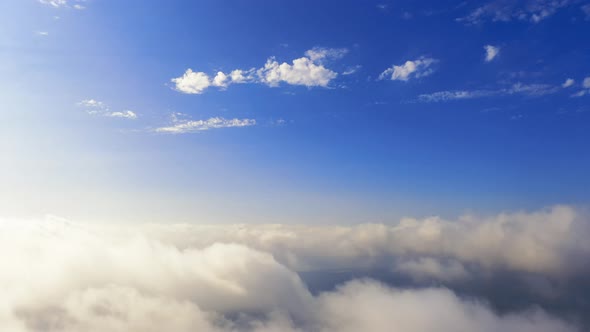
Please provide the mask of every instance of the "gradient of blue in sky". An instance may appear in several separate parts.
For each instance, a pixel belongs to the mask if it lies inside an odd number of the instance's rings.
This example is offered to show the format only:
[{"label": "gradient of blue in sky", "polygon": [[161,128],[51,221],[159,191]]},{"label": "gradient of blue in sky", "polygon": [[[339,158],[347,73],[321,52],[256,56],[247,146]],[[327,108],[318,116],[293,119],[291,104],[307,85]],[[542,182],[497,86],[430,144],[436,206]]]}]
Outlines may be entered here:
[{"label": "gradient of blue in sky", "polygon": [[[535,209],[560,203],[588,206],[590,182],[590,2],[586,1],[350,1],[218,1],[7,0],[0,3],[0,214],[19,217],[55,214],[76,220],[317,223],[383,222],[405,216],[455,216],[467,211],[486,213],[517,209]],[[242,80],[229,78],[235,69],[243,70]],[[208,76],[183,76],[188,69]],[[297,58],[302,68],[291,66]]]}]

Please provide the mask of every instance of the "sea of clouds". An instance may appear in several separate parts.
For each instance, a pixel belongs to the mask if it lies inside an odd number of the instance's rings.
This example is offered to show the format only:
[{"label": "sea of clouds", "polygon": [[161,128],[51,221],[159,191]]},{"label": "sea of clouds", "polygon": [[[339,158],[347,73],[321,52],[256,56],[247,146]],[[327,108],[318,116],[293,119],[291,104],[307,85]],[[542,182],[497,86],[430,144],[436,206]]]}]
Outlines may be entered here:
[{"label": "sea of clouds", "polygon": [[40,220],[0,220],[0,331],[23,332],[44,331],[69,332],[88,331],[154,332],[235,331],[454,331],[508,331],[537,332],[582,331],[589,326],[584,314],[589,308],[590,220],[584,211],[569,206],[557,206],[540,211],[507,213],[489,217],[468,215],[455,220],[407,218],[392,224],[367,224],[350,226],[149,224],[141,225],[83,224],[50,217]]}]

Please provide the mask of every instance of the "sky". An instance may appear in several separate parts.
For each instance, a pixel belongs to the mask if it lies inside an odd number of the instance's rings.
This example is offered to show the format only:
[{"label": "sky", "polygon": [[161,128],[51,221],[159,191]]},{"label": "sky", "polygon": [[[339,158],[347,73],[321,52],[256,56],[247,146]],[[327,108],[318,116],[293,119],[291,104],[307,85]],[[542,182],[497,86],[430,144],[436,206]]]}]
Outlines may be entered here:
[{"label": "sky", "polygon": [[0,289],[0,331],[23,332],[330,332],[334,331],[403,332],[579,332],[590,331],[590,175],[590,0],[348,0],[204,1],[174,0],[4,0],[0,2]]},{"label": "sky", "polygon": [[49,213],[79,220],[247,222],[286,222],[350,223],[386,221],[404,216],[459,215],[467,210],[488,213],[518,209],[536,209],[555,204],[588,204],[590,154],[587,148],[590,87],[589,8],[586,1],[493,1],[489,2],[433,1],[288,1],[266,2],[236,1],[124,1],[8,0],[0,4],[0,37],[2,174],[1,209],[6,216],[41,216]]}]

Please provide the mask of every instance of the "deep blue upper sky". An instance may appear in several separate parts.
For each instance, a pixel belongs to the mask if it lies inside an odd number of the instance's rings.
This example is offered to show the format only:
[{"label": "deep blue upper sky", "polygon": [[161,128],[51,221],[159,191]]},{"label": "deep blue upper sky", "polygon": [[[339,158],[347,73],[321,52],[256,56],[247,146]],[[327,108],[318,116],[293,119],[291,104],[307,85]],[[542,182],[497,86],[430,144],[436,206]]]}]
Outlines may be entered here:
[{"label": "deep blue upper sky", "polygon": [[[386,221],[406,215],[457,215],[467,210],[488,213],[511,209],[532,209],[559,203],[586,205],[590,202],[590,77],[590,39],[590,2],[573,0],[551,1],[218,1],[10,0],[0,3],[0,183],[0,215],[56,214],[73,218],[99,220],[160,220],[218,222],[357,222]],[[242,70],[241,78],[230,78],[233,70]]]}]

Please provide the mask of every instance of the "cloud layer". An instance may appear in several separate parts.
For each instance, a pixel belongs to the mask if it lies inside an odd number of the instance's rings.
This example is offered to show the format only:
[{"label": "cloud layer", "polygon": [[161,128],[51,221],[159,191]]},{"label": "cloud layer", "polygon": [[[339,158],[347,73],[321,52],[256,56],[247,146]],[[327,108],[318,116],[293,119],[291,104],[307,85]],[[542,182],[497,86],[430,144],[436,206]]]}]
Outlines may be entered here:
[{"label": "cloud layer", "polygon": [[158,224],[130,226],[82,225],[52,218],[30,222],[3,220],[0,224],[0,286],[5,290],[0,305],[0,329],[17,332],[48,331],[174,331],[408,331],[576,331],[572,324],[548,314],[531,303],[528,309],[499,314],[483,300],[468,299],[445,287],[389,285],[366,279],[354,279],[318,293],[312,292],[297,272],[301,270],[324,270],[374,266],[385,267],[419,280],[434,278],[441,281],[466,280],[474,271],[474,266],[480,271],[513,270],[554,278],[565,278],[586,273],[585,264],[590,256],[590,249],[587,243],[588,227],[581,214],[573,208],[562,206],[532,213],[515,213],[483,218],[467,216],[455,221],[446,221],[439,218],[405,219],[393,225],[324,226],[248,225],[207,226]]}]

